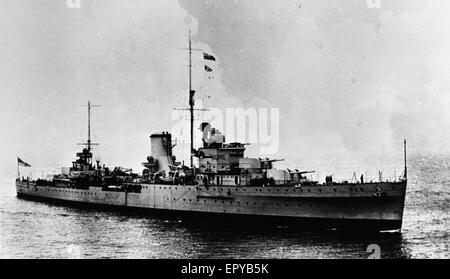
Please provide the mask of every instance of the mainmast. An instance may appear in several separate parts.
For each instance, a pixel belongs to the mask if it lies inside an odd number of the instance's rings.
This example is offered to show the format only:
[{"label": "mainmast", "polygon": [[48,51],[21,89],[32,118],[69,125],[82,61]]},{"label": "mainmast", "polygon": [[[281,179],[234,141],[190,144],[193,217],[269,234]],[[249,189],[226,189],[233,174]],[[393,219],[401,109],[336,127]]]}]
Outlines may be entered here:
[{"label": "mainmast", "polygon": [[194,169],[193,157],[195,156],[194,141],[194,111],[207,111],[207,109],[195,109],[195,102],[194,98],[196,91],[192,89],[192,52],[193,50],[197,51],[201,51],[203,49],[193,49],[192,47],[191,34],[191,30],[189,30],[189,49],[188,47],[189,55],[189,65],[188,63],[189,71],[189,108],[179,109],[174,109],[177,110],[182,110],[184,111],[189,110],[190,114],[190,167]]},{"label": "mainmast", "polygon": [[89,151],[91,150],[91,146],[90,131],[90,115],[91,105],[89,100],[88,103],[88,138],[87,142],[88,150]]},{"label": "mainmast", "polygon": [[194,167],[193,163],[194,149],[194,134],[193,136],[194,130],[193,132],[194,126],[194,107],[195,103],[194,98],[195,92],[192,88],[192,56],[191,35],[191,30],[189,30],[189,96],[190,124],[190,167],[192,168]]},{"label": "mainmast", "polygon": [[405,166],[404,175],[404,179],[407,180],[407,142],[405,138],[404,143],[404,168]]}]

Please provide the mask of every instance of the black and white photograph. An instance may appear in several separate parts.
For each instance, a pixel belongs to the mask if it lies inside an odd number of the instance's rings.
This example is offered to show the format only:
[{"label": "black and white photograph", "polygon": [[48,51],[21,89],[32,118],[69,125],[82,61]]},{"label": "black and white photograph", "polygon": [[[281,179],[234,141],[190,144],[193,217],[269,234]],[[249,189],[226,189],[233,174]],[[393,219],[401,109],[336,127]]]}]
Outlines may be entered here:
[{"label": "black and white photograph", "polygon": [[0,150],[0,259],[47,259],[262,260],[261,264],[176,265],[176,274],[213,277],[251,274],[272,275],[264,260],[343,259],[450,259],[450,1],[440,0],[32,0],[0,0]]}]

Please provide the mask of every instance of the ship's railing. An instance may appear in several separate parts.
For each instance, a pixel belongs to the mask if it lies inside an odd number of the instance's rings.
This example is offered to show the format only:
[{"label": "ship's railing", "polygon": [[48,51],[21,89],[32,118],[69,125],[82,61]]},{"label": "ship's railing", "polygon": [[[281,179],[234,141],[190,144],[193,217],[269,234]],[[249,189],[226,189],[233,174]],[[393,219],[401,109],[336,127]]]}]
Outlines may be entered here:
[{"label": "ship's railing", "polygon": [[362,183],[366,184],[373,183],[400,182],[404,181],[404,171],[394,171],[386,172],[380,171],[376,173],[374,172],[366,172],[362,173],[355,172],[347,176],[343,175],[331,175],[333,179],[333,182],[345,184],[362,184]]}]

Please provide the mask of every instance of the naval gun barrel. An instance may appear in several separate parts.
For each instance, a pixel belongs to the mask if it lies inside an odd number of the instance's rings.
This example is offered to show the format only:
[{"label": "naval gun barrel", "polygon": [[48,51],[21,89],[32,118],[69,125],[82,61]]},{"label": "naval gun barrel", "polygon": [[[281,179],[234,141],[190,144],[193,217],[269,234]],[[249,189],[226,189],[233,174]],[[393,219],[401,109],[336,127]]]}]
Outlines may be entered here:
[{"label": "naval gun barrel", "polygon": [[311,174],[316,172],[314,171],[302,171],[298,172],[294,172],[301,175],[306,174]]},{"label": "naval gun barrel", "polygon": [[260,161],[264,163],[268,163],[281,162],[285,160],[283,159],[267,159],[269,158],[263,159],[259,158]]}]

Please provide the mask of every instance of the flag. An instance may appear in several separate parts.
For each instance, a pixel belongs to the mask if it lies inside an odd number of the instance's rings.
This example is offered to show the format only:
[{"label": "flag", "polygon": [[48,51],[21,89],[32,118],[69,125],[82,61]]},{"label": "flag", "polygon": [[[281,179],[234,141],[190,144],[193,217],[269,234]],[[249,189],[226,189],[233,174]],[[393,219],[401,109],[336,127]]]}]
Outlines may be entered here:
[{"label": "flag", "polygon": [[215,61],[215,57],[211,55],[204,52],[203,55],[204,59],[206,60],[210,60]]},{"label": "flag", "polygon": [[31,165],[25,162],[18,157],[17,156],[18,161],[18,165],[21,166],[27,167],[31,167]]},{"label": "flag", "polygon": [[210,72],[212,72],[212,70],[209,66],[205,65],[204,68],[205,66],[205,71]]}]

